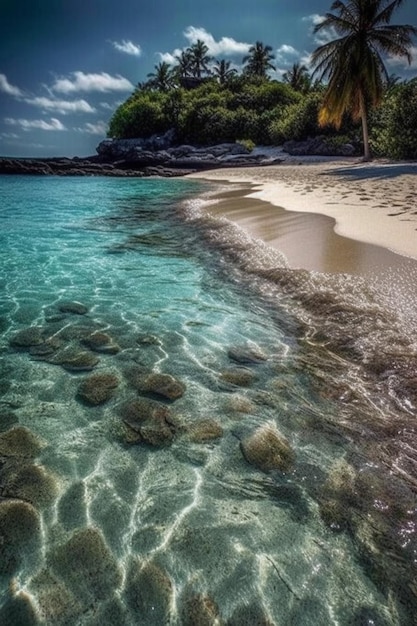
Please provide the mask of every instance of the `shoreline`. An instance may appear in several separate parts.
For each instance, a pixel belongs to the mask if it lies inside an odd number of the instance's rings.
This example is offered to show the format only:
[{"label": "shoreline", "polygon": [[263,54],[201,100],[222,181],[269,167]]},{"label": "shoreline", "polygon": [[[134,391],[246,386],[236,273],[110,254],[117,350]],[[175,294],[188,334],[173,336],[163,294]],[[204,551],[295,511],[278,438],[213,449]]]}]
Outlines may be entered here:
[{"label": "shoreline", "polygon": [[[188,177],[220,182],[243,184],[238,195],[244,198],[244,210],[237,205],[231,208],[229,204],[210,206],[209,211],[227,218],[236,223],[252,236],[261,239],[269,245],[281,250],[282,242],[278,228],[278,210],[303,215],[307,225],[315,222],[316,240],[319,232],[329,232],[329,223],[335,235],[340,237],[339,244],[345,239],[357,243],[368,244],[373,248],[383,248],[391,259],[387,259],[389,266],[394,256],[408,257],[413,263],[417,261],[417,176],[417,163],[399,163],[376,161],[369,163],[359,162],[355,159],[298,159],[283,164],[258,167],[220,169],[189,174]],[[353,258],[355,245],[351,243],[346,255]],[[263,201],[269,208],[263,207],[255,201]],[[371,251],[382,257],[383,253],[378,253]]]}]

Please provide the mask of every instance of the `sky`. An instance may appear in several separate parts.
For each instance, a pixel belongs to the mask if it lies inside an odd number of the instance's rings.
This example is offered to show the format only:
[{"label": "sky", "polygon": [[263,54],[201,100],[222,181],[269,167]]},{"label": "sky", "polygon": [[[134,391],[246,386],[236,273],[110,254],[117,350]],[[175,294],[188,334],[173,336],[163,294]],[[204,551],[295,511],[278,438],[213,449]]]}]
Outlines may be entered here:
[{"label": "sky", "polygon": [[[272,46],[275,57],[276,74],[270,77],[280,79],[283,73],[298,60],[308,65],[310,53],[332,33],[312,34],[313,27],[330,8],[331,0],[0,0],[0,155],[14,157],[87,156],[93,154],[98,143],[105,138],[109,120],[116,107],[128,97],[138,82],[143,82],[161,60],[171,61],[174,56],[201,38],[209,48],[209,54],[218,59],[225,59],[239,67],[250,46],[257,40]],[[387,59],[388,71],[406,78],[417,77],[417,44],[416,40],[411,68],[399,59]],[[417,25],[417,0],[407,0],[395,14],[394,23]]]}]

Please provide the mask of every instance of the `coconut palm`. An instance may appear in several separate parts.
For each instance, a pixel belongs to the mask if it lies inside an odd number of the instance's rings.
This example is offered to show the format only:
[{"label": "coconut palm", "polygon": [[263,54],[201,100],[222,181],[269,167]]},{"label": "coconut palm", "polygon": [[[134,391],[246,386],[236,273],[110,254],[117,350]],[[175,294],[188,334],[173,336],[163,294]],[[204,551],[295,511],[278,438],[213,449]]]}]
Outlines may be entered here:
[{"label": "coconut palm", "polygon": [[187,49],[190,55],[191,59],[191,67],[193,75],[199,80],[204,72],[209,73],[208,65],[212,59],[208,54],[209,49],[207,45],[201,40],[196,40],[198,41]]},{"label": "coconut palm", "polygon": [[154,66],[155,71],[146,75],[150,78],[149,85],[159,91],[168,91],[173,83],[173,73],[170,65],[164,61]]},{"label": "coconut palm", "polygon": [[361,120],[362,124],[365,160],[370,159],[370,151],[368,129],[368,107],[374,107],[381,101],[388,76],[382,56],[387,54],[404,58],[411,62],[412,37],[417,34],[417,28],[409,25],[391,25],[390,21],[395,10],[403,4],[403,0],[335,0],[331,6],[332,13],[328,12],[320,23],[315,26],[314,33],[327,28],[337,33],[337,38],[318,47],[312,54],[312,63],[316,66],[315,73],[319,74],[321,79],[329,80],[319,115],[320,125],[332,124],[339,128],[344,114],[349,112],[354,120]]},{"label": "coconut palm", "polygon": [[245,66],[245,73],[263,78],[267,78],[267,73],[269,69],[276,70],[275,66],[271,62],[275,58],[272,52],[272,47],[268,45],[264,45],[262,42],[258,41],[249,48],[248,55],[243,58],[243,63]]},{"label": "coconut palm", "polygon": [[213,72],[220,84],[224,84],[228,82],[229,79],[237,73],[237,71],[235,68],[231,68],[231,62],[224,60],[217,60],[213,68]]},{"label": "coconut palm", "polygon": [[293,64],[292,68],[283,74],[283,78],[284,82],[288,83],[293,89],[297,91],[306,92],[309,90],[311,83],[311,79],[306,66],[298,62]]},{"label": "coconut palm", "polygon": [[193,64],[192,59],[192,55],[189,48],[181,52],[181,54],[176,56],[177,65],[175,66],[175,70],[179,78],[186,78],[192,75],[192,68]]}]

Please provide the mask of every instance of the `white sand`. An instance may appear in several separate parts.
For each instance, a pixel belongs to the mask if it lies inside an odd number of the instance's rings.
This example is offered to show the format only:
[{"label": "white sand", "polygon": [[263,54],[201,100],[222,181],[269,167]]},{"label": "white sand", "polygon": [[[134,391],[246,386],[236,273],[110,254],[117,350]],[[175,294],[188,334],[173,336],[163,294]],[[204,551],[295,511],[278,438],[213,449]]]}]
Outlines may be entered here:
[{"label": "white sand", "polygon": [[[367,163],[360,162],[356,159],[325,159],[291,158],[282,165],[242,168],[227,168],[190,175],[195,178],[224,181],[252,183],[257,187],[248,197],[260,199],[287,210],[322,214],[335,219],[335,231],[339,234],[362,242],[376,244],[399,254],[417,259],[417,163],[397,163],[378,161]],[[252,212],[238,212],[230,217],[254,236],[262,238],[270,245],[275,245],[273,210],[262,216],[262,229],[260,226],[256,206]]]}]

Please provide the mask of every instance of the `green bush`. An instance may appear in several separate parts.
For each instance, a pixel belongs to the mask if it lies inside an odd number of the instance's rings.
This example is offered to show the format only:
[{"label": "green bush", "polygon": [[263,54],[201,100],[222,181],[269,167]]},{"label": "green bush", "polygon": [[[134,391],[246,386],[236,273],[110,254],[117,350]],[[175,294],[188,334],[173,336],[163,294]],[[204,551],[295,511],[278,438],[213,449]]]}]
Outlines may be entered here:
[{"label": "green bush", "polygon": [[319,128],[318,123],[318,111],[320,104],[321,96],[317,94],[312,94],[300,99],[296,104],[288,106],[280,112],[279,117],[270,123],[269,128],[270,139],[273,144],[279,145],[289,140],[302,140],[312,136],[322,134],[324,130]]},{"label": "green bush", "polygon": [[396,159],[417,159],[417,79],[397,86],[387,94],[381,106],[371,114],[370,125],[371,146],[376,156],[384,156]]},{"label": "green bush", "polygon": [[121,138],[150,137],[152,134],[164,132],[170,127],[170,121],[164,113],[164,106],[166,99],[166,95],[146,92],[133,96],[120,106],[116,110],[110,121],[108,134],[110,137]]}]

